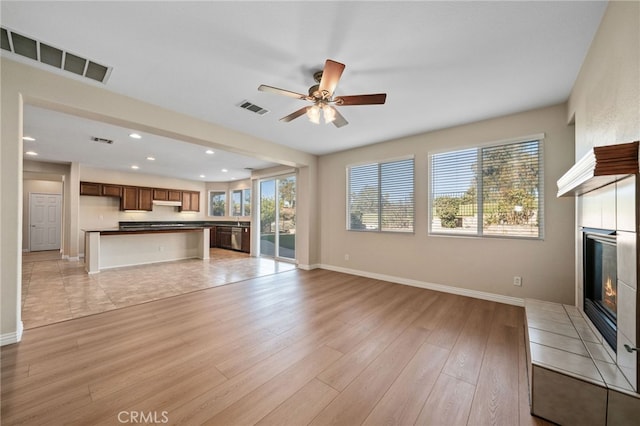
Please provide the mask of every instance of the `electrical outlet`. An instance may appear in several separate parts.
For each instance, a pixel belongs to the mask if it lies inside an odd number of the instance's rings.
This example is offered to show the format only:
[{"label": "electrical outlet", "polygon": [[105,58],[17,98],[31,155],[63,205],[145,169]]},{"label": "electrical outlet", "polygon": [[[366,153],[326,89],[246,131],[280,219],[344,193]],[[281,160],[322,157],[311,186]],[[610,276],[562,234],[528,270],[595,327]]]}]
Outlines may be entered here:
[{"label": "electrical outlet", "polygon": [[350,259],[350,258],[349,254],[345,254],[344,256],[344,260],[347,261],[351,260]]},{"label": "electrical outlet", "polygon": [[513,285],[516,286],[522,286],[522,277],[518,276],[514,276],[513,279]]}]

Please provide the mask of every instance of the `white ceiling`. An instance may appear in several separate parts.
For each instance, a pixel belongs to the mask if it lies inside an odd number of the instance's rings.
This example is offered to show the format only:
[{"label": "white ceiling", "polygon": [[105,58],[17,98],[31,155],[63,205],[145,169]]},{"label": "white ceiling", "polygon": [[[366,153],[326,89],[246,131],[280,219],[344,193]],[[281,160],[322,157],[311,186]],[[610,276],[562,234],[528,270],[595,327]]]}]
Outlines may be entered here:
[{"label": "white ceiling", "polygon": [[[585,1],[513,2],[409,2],[313,1],[279,2],[266,1],[194,2],[25,2],[1,1],[1,22],[4,27],[114,68],[106,84],[106,89],[303,151],[319,155],[563,102],[567,99],[606,6],[606,2]],[[322,68],[327,57],[347,64],[335,95],[387,92],[386,105],[340,107],[350,124],[339,129],[331,125],[309,123],[305,116],[286,124],[278,119],[305,105],[304,101],[256,91],[261,83],[305,94],[313,82],[312,73]],[[114,136],[122,140],[129,131],[70,117],[61,120],[54,113],[29,107],[25,114],[25,133],[36,129],[57,148],[42,152],[38,159],[94,161],[105,167],[117,163],[127,167],[156,152],[126,150],[119,159],[110,158],[97,148],[78,150],[75,143],[86,144],[86,134]],[[153,173],[188,175],[204,173],[208,180],[230,180],[213,173],[225,165],[207,157],[196,164],[190,153],[198,154],[203,148],[160,138],[153,143],[173,158],[155,163]],[[261,116],[237,107],[245,99],[271,111]],[[267,166],[235,155],[225,159],[241,168]],[[51,71],[76,78],[73,74],[37,64]],[[81,150],[85,158],[75,160]]]}]

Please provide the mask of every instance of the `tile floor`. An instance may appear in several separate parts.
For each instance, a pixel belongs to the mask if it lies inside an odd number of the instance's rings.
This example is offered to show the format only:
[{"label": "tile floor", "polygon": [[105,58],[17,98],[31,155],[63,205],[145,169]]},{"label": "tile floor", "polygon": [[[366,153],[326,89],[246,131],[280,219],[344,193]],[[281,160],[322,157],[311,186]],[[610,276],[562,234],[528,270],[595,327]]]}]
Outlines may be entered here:
[{"label": "tile floor", "polygon": [[61,260],[58,251],[23,253],[22,298],[22,320],[26,329],[160,299],[257,277],[295,269],[295,265],[264,258],[251,257],[246,254],[215,248],[210,251],[211,258],[207,260],[192,259],[108,270],[91,276],[85,272],[83,262]]}]

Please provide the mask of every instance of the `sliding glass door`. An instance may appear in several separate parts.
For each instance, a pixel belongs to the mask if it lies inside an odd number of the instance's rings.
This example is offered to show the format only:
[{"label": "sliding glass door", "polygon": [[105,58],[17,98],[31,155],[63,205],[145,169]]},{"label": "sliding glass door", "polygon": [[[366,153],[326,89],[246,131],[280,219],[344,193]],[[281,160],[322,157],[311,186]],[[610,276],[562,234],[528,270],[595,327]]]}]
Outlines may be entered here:
[{"label": "sliding glass door", "polygon": [[289,175],[260,181],[260,254],[283,260],[295,260],[295,246],[296,208],[295,204],[296,196],[296,175]]}]

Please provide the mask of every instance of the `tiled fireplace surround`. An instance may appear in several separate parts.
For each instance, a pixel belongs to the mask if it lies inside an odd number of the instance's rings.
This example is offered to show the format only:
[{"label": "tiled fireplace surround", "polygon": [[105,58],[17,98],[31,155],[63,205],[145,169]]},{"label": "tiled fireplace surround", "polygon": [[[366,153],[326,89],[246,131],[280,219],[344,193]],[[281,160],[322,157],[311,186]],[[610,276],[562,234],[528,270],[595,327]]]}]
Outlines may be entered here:
[{"label": "tiled fireplace surround", "polygon": [[[639,200],[636,174],[578,196],[577,207],[576,258],[576,306],[572,306],[529,300],[526,305],[531,402],[532,413],[560,424],[633,425],[640,423],[640,394],[638,394],[639,375],[637,350],[630,352],[624,347],[636,348],[640,342],[638,335],[639,329],[637,280],[638,260],[637,241]],[[617,309],[617,351],[611,349],[583,311],[583,228],[593,228],[615,230],[617,237],[618,304]]]}]

